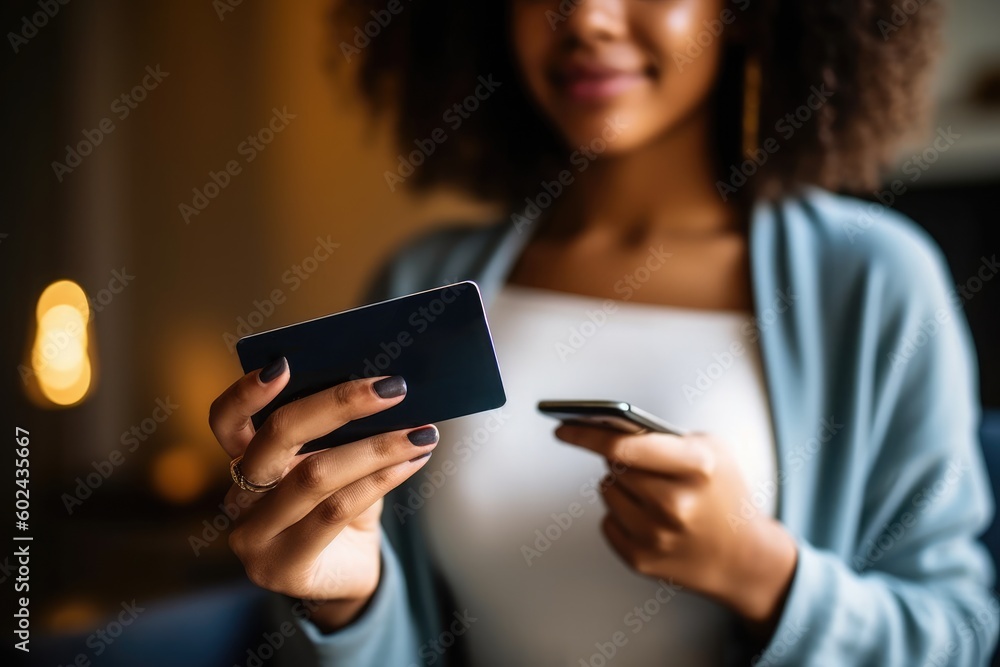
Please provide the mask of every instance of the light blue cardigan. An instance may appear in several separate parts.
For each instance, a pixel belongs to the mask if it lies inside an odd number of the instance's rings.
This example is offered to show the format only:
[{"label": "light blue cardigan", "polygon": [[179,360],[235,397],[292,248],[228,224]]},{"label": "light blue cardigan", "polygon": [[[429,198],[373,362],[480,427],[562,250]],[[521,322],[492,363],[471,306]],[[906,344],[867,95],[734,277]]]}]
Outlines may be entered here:
[{"label": "light blue cardigan", "polygon": [[[939,251],[923,232],[893,211],[869,210],[869,204],[813,189],[777,204],[761,202],[753,213],[749,240],[756,322],[744,332],[761,344],[778,453],[780,492],[779,518],[798,541],[798,564],[787,601],[771,644],[753,659],[758,665],[986,665],[996,643],[1000,605],[992,594],[994,567],[976,539],[992,517],[993,505],[977,440],[978,398],[974,353],[958,297]],[[456,646],[441,652],[437,639],[449,643],[447,617],[456,609],[445,600],[416,521],[401,526],[389,508],[384,514],[383,577],[369,606],[356,623],[325,637],[307,622],[297,622],[315,664],[384,667],[448,663],[462,654]],[[488,305],[496,295],[536,226],[519,229],[507,220],[490,226],[452,226],[409,240],[380,271],[365,302],[397,296],[462,279],[476,280]],[[387,499],[387,509],[408,492],[405,486]]]}]

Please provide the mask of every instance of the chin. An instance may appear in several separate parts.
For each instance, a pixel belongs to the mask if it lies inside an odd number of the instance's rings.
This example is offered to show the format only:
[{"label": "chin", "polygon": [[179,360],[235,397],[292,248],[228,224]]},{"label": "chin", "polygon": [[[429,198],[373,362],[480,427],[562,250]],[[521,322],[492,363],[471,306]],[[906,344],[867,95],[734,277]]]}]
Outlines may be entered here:
[{"label": "chin", "polygon": [[584,147],[604,155],[613,155],[626,153],[640,146],[649,139],[641,128],[649,124],[638,120],[639,115],[626,109],[616,108],[609,108],[605,110],[588,110],[587,114],[575,113],[569,118],[553,118],[553,123],[569,148],[576,150]]}]

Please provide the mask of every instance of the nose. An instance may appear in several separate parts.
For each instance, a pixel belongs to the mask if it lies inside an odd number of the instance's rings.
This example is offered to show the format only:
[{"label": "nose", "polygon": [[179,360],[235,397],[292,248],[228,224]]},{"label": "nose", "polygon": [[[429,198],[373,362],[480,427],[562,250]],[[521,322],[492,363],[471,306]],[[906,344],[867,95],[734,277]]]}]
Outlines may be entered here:
[{"label": "nose", "polygon": [[627,0],[579,0],[576,10],[571,14],[563,28],[571,32],[582,41],[614,40],[626,36],[628,28],[628,21]]}]

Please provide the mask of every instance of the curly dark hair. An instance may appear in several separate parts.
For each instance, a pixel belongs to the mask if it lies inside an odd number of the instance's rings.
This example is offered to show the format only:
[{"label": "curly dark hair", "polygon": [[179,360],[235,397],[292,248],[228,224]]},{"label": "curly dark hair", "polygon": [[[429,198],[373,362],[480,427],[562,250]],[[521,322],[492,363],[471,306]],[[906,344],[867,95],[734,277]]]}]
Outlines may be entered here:
[{"label": "curly dark hair", "polygon": [[[740,192],[749,198],[782,196],[803,185],[817,185],[831,190],[856,191],[875,187],[899,145],[911,132],[925,129],[928,115],[927,76],[937,50],[943,3],[939,0],[726,0],[736,18],[729,27],[743,38],[724,40],[722,62],[714,92],[715,144],[719,178],[725,181],[733,168],[747,159],[741,152],[744,64],[749,52],[760,62],[759,144],[774,136],[780,143]],[[443,127],[442,113],[472,92],[479,76],[490,72],[498,82],[513,82],[468,117],[405,183],[419,190],[440,186],[455,187],[486,200],[509,206],[564,168],[570,151],[536,110],[519,81],[507,34],[509,0],[339,0],[333,10],[335,60],[356,68],[354,81],[375,112],[394,113],[397,144],[403,155],[414,150],[414,142]],[[813,118],[789,136],[775,137],[783,117],[801,107],[815,90],[823,88],[832,93]]]}]

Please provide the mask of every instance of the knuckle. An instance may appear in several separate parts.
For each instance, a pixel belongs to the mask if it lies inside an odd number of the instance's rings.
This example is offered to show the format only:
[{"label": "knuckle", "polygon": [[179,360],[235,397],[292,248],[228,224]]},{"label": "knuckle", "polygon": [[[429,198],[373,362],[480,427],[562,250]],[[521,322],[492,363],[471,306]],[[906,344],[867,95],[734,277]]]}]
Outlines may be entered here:
[{"label": "knuckle", "polygon": [[328,396],[335,407],[340,408],[350,406],[357,396],[356,383],[352,382],[346,382],[334,386],[328,393]]},{"label": "knuckle", "polygon": [[297,486],[304,491],[311,492],[315,490],[321,486],[324,479],[324,463],[320,456],[314,455],[307,458],[296,466],[294,473]]},{"label": "knuckle", "polygon": [[210,405],[208,413],[208,423],[213,432],[217,434],[217,429],[220,419],[220,415],[223,406],[222,402],[223,400],[223,396],[218,396]]},{"label": "knuckle", "polygon": [[693,449],[692,455],[693,455],[692,469],[697,477],[703,480],[709,479],[713,474],[716,468],[717,462],[717,457],[715,451],[704,441],[699,441],[697,447]]},{"label": "knuckle", "polygon": [[648,568],[648,561],[638,549],[630,549],[626,552],[625,557],[626,561],[631,568],[640,573],[645,574]]},{"label": "knuckle", "polygon": [[244,551],[244,544],[245,546],[243,531],[237,527],[230,532],[227,539],[231,551],[238,557],[242,558]]},{"label": "knuckle", "polygon": [[339,494],[335,494],[324,501],[317,506],[316,511],[318,521],[324,525],[335,526],[343,523],[348,520],[350,516],[349,509],[343,498]]},{"label": "knuckle", "polygon": [[715,468],[714,456],[710,455],[705,455],[700,457],[695,466],[696,473],[699,478],[703,480],[707,480],[711,478],[714,472]]},{"label": "knuckle", "polygon": [[695,498],[687,494],[682,494],[675,498],[673,506],[673,514],[676,521],[682,528],[687,529],[692,524],[696,510],[696,505]]},{"label": "knuckle", "polygon": [[290,421],[288,411],[284,406],[274,411],[264,422],[258,434],[259,436],[268,440],[279,441],[287,430]]},{"label": "knuckle", "polygon": [[626,479],[630,479],[634,477],[632,469],[621,461],[612,459],[610,462],[608,476],[613,479],[623,477]]},{"label": "knuckle", "polygon": [[295,413],[291,409],[293,405],[286,405],[274,411],[264,423],[258,436],[264,439],[264,441],[274,443],[281,451],[297,449],[302,443],[297,440]]},{"label": "knuckle", "polygon": [[230,393],[230,400],[237,405],[245,406],[252,403],[254,395],[251,389],[252,385],[248,382],[249,376],[245,376],[234,385]]},{"label": "knuckle", "polygon": [[634,565],[636,572],[648,576],[653,576],[657,574],[656,562],[652,559],[641,555],[636,557],[636,561]]},{"label": "knuckle", "polygon": [[231,550],[245,566],[252,564],[257,560],[258,556],[261,552],[261,545],[250,535],[245,527],[237,526],[229,534],[227,540]]},{"label": "knuckle", "polygon": [[245,571],[249,580],[256,585],[261,588],[269,590],[275,590],[275,581],[274,576],[270,569],[255,560],[244,564]]},{"label": "knuckle", "polygon": [[659,551],[666,552],[672,551],[675,544],[675,537],[673,533],[665,529],[657,529],[653,535],[653,544]]},{"label": "knuckle", "polygon": [[382,490],[390,486],[394,486],[398,476],[394,472],[392,468],[384,468],[373,472],[370,476],[373,484],[377,489]]},{"label": "knuckle", "polygon": [[370,450],[373,457],[378,460],[389,458],[393,452],[394,448],[394,440],[388,433],[382,433],[371,437],[369,441]]},{"label": "knuckle", "polygon": [[625,438],[619,438],[615,440],[610,449],[610,454],[612,459],[621,463],[628,467],[631,463],[634,448],[629,439]]}]

